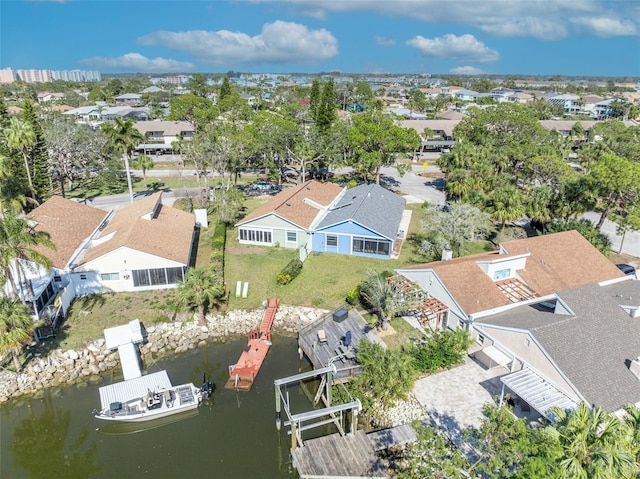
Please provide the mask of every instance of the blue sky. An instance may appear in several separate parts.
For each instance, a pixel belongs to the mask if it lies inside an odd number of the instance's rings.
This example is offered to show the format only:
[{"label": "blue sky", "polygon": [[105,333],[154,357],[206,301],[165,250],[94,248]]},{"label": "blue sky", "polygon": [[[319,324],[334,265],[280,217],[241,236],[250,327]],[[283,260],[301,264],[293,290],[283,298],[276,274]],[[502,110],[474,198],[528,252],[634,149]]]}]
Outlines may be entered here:
[{"label": "blue sky", "polygon": [[285,1],[255,0],[219,1],[131,0],[0,0],[0,68],[73,69],[97,70],[103,73],[225,72],[229,71],[274,73],[336,71],[348,73],[515,74],[606,76],[640,76],[640,0],[289,0]]}]

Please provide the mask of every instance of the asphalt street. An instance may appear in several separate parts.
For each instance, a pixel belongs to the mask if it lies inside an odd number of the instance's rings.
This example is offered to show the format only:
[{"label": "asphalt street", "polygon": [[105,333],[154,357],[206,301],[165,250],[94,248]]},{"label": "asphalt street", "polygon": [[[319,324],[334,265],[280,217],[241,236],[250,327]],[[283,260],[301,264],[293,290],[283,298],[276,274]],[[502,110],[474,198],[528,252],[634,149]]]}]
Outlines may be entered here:
[{"label": "asphalt street", "polygon": [[[438,154],[430,154],[412,165],[411,171],[400,177],[395,167],[386,167],[381,169],[381,183],[390,188],[403,194],[408,203],[419,203],[428,202],[434,204],[445,204],[444,180],[429,177],[429,174],[436,174],[440,172],[435,163]],[[617,234],[615,223],[606,220],[601,230],[610,237],[614,252],[640,258],[640,232],[629,232],[623,237]],[[118,209],[130,203],[128,192],[123,194],[99,197],[87,200],[86,204],[106,210]],[[183,188],[174,190],[164,190],[163,199],[163,204],[172,205],[177,198],[190,197],[194,198],[203,193],[201,188]],[[177,175],[175,170],[150,170],[146,173],[148,177],[164,177]],[[593,212],[583,215],[595,224],[599,218],[598,213]],[[196,170],[182,170],[181,174],[185,176],[192,176],[196,175]],[[134,194],[134,201],[150,194],[145,192]],[[341,174],[348,173],[350,169],[335,169],[335,173]],[[142,171],[131,170],[133,175],[142,176]]]}]

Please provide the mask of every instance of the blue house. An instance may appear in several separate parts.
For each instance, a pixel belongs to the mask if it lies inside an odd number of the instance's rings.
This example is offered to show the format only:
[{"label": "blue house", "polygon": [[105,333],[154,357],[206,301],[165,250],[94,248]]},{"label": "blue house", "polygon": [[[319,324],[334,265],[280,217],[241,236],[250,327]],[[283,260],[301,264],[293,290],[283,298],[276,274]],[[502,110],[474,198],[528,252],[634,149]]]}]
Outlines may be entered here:
[{"label": "blue house", "polygon": [[405,199],[375,184],[366,184],[343,190],[324,214],[319,216],[312,227],[311,250],[319,252],[329,252],[341,254],[387,259],[391,258],[399,235],[399,228],[403,215]]}]

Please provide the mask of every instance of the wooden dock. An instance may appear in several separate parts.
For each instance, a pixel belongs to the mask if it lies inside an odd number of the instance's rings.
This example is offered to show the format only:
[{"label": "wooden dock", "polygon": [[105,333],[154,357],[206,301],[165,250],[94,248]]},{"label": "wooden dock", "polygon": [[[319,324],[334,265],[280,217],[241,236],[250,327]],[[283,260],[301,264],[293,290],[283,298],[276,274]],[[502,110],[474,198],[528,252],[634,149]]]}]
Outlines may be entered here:
[{"label": "wooden dock", "polygon": [[[362,372],[362,368],[355,359],[359,342],[363,338],[371,342],[376,342],[383,347],[387,346],[368,324],[356,309],[347,310],[339,307],[338,309],[301,328],[298,335],[298,343],[300,348],[309,359],[315,369],[320,369],[330,364],[335,364],[337,371],[333,378],[333,383],[342,383],[354,378]],[[351,335],[351,342],[350,346],[345,346],[344,341],[348,331]]]},{"label": "wooden dock", "polygon": [[229,366],[229,378],[225,385],[225,389],[248,390],[252,387],[254,381],[271,346],[271,330],[279,304],[279,300],[274,298],[269,303],[259,327],[251,330],[248,334],[248,345],[247,350],[243,351],[237,363]]},{"label": "wooden dock", "polygon": [[384,467],[374,451],[370,440],[364,432],[358,431],[355,435],[343,436],[335,434],[305,441],[305,446],[291,450],[293,464],[296,468],[301,479],[305,479],[321,477],[384,478],[389,478]]},{"label": "wooden dock", "polygon": [[375,451],[387,449],[391,447],[410,443],[417,442],[418,438],[416,432],[411,425],[406,424],[378,431],[370,432],[367,435]]}]

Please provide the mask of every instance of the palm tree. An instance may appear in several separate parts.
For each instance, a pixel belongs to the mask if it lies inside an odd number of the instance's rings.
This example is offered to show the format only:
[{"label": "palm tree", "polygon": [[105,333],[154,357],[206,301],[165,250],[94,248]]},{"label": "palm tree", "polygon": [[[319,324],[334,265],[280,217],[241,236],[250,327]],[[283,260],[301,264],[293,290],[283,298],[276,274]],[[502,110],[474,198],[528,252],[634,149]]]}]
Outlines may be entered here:
[{"label": "palm tree", "polygon": [[209,307],[217,306],[223,297],[224,293],[222,282],[218,275],[213,271],[206,267],[188,269],[183,282],[179,283],[177,293],[179,302],[186,305],[191,308],[198,310],[199,325],[206,325],[206,312]]},{"label": "palm tree", "polygon": [[495,189],[490,201],[490,209],[492,217],[501,223],[501,228],[504,229],[506,222],[519,219],[525,214],[525,209],[523,202],[522,193],[515,186],[509,185],[505,185]]},{"label": "palm tree", "polygon": [[31,342],[34,326],[33,322],[26,307],[19,302],[3,296],[0,299],[0,356],[11,354],[17,372],[20,371],[22,367],[19,357],[23,346]]},{"label": "palm tree", "polygon": [[29,163],[29,153],[36,140],[36,135],[31,123],[21,121],[13,116],[10,120],[10,126],[4,130],[8,146],[13,149],[22,153],[30,189],[33,193],[33,185]]},{"label": "palm tree", "polygon": [[39,251],[39,247],[47,247],[55,251],[55,245],[49,238],[49,234],[43,231],[37,231],[24,219],[19,217],[12,209],[8,209],[0,220],[0,274],[4,280],[8,280],[15,296],[16,295],[25,303],[24,295],[20,295],[18,284],[26,283],[30,288],[30,282],[26,281],[26,269],[35,265],[43,266],[47,269],[51,267],[51,260]]},{"label": "palm tree", "polygon": [[153,159],[149,156],[145,154],[140,154],[134,161],[134,166],[142,171],[145,189],[147,188],[146,175],[146,171],[153,168],[154,164]]},{"label": "palm tree", "polygon": [[124,157],[126,173],[131,203],[133,203],[133,193],[129,161],[133,152],[138,144],[144,142],[145,138],[134,126],[135,122],[132,120],[124,120],[120,117],[116,117],[114,123],[104,124],[102,128],[103,133],[107,136],[107,141],[110,146],[117,151],[122,153]]},{"label": "palm tree", "polygon": [[557,436],[561,446],[562,452],[560,463],[564,478],[570,479],[587,479],[596,478],[608,479],[629,478],[634,477],[638,470],[633,449],[629,425],[612,415],[608,414],[599,408],[590,409],[582,402],[574,411],[568,411],[558,408],[553,408],[552,412],[556,420],[550,431]]},{"label": "palm tree", "polygon": [[365,278],[361,286],[361,295],[369,305],[376,310],[381,323],[382,330],[388,330],[389,320],[401,312],[410,309],[409,298],[405,298],[394,289],[385,275],[373,270],[367,270],[365,274]]}]

